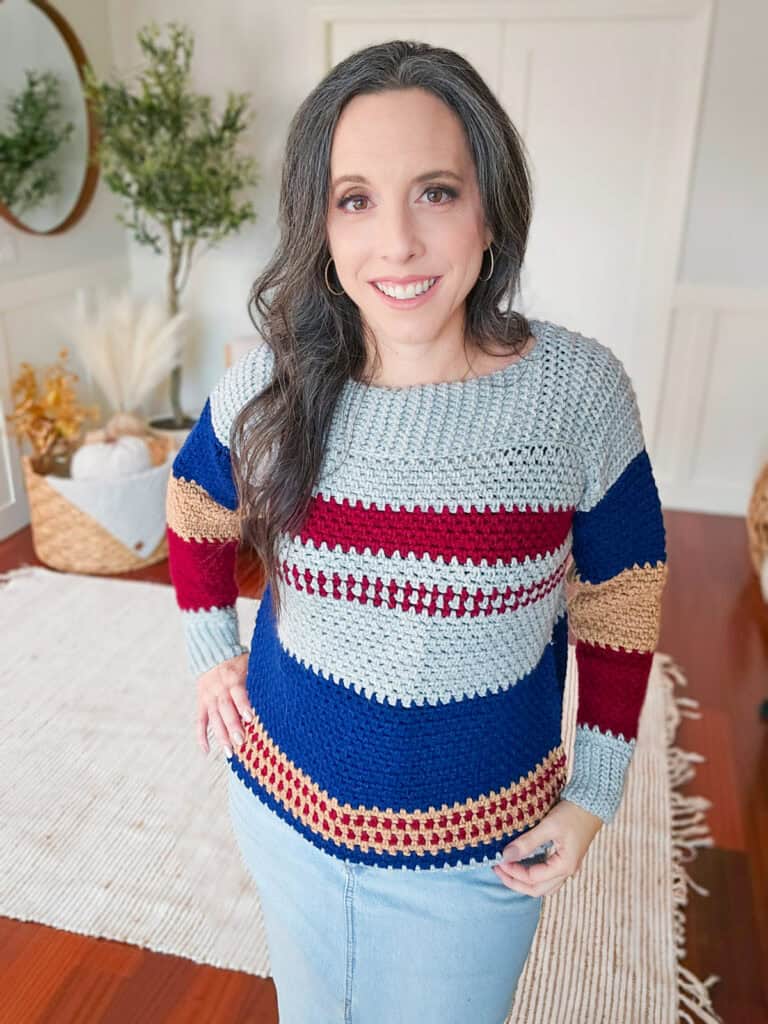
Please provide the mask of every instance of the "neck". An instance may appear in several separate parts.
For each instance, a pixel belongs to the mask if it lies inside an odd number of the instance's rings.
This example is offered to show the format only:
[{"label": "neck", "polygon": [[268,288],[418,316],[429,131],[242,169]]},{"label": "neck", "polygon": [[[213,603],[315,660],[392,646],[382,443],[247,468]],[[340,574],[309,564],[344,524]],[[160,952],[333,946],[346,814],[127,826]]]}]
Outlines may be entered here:
[{"label": "neck", "polygon": [[475,343],[467,342],[460,350],[456,356],[440,365],[433,359],[423,369],[421,364],[410,366],[396,361],[394,366],[381,368],[376,372],[371,358],[365,368],[366,381],[371,374],[371,382],[374,386],[395,387],[407,387],[415,385],[465,380],[473,375],[477,369],[476,365],[484,353]]}]

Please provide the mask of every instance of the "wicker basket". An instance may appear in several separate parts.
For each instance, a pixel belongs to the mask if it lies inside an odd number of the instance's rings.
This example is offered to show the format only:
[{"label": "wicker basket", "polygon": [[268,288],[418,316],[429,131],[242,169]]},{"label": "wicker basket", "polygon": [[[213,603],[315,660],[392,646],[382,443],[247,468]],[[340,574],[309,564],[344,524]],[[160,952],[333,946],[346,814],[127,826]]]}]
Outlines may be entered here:
[{"label": "wicker basket", "polygon": [[[34,471],[30,455],[22,455],[21,459],[30,509],[30,521],[34,553],[40,561],[55,569],[88,574],[108,575],[136,570],[159,562],[168,557],[167,539],[165,532],[152,551],[144,552],[140,540],[131,549],[94,518],[67,498],[50,482],[52,478]],[[170,458],[166,442],[158,441],[150,445],[153,465],[142,473],[134,475],[134,479],[154,474],[153,486],[159,492],[164,474],[170,473]],[[130,480],[117,482],[120,488],[131,488]],[[80,481],[70,480],[67,486],[76,487]]]},{"label": "wicker basket", "polygon": [[746,521],[750,556],[756,572],[760,577],[763,568],[763,564],[768,554],[768,463],[766,463],[759,474],[753,488],[748,507]]}]

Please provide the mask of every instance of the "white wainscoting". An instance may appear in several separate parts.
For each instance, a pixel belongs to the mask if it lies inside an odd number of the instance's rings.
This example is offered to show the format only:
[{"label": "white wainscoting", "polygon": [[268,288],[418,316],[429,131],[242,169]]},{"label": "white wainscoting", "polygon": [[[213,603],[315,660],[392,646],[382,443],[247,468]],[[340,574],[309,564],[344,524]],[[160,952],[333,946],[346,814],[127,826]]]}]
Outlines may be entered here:
[{"label": "white wainscoting", "polygon": [[768,289],[749,289],[681,284],[677,287],[665,351],[665,364],[656,422],[645,427],[663,504],[667,507],[745,516],[757,473],[768,459]]}]

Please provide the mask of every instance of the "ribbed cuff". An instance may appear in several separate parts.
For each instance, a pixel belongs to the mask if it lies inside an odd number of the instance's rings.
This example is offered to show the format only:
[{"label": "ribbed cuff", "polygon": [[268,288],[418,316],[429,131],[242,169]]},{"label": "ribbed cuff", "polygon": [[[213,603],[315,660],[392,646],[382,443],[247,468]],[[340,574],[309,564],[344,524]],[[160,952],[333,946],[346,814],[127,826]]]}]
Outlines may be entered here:
[{"label": "ribbed cuff", "polygon": [[239,627],[235,605],[196,611],[182,611],[188,664],[193,675],[198,676],[218,664],[240,654],[249,652],[249,648],[240,642]]},{"label": "ribbed cuff", "polygon": [[578,725],[575,733],[572,774],[559,796],[579,805],[598,817],[606,824],[613,820],[622,799],[627,772],[636,744],[635,739],[628,741],[585,725]]}]

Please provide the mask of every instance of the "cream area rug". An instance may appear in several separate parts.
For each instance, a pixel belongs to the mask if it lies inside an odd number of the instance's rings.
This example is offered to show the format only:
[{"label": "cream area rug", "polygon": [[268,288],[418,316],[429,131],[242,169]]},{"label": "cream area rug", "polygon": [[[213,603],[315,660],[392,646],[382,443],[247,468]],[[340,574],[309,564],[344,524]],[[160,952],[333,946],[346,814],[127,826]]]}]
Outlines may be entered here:
[{"label": "cream area rug", "polygon": [[[215,744],[206,758],[195,736],[195,685],[186,668],[180,620],[172,589],[166,585],[57,572],[27,565],[0,576],[0,712],[3,741],[0,745],[0,915],[181,956],[200,963],[269,977],[270,963],[258,895],[240,858],[229,823],[226,796],[227,764]],[[703,758],[673,745],[680,716],[699,717],[697,702],[674,691],[687,682],[669,656],[656,653],[622,806],[613,822],[598,832],[576,877],[543,901],[541,920],[509,1020],[518,1024],[663,1024],[722,1021],[713,1011],[709,989],[719,976],[702,981],[684,967],[687,887],[709,894],[693,882],[684,866],[711,838],[704,817],[710,802],[676,792]],[[570,756],[574,735],[576,683],[575,658],[570,650],[562,739]],[[242,634],[250,639],[259,601],[238,599]]]}]

